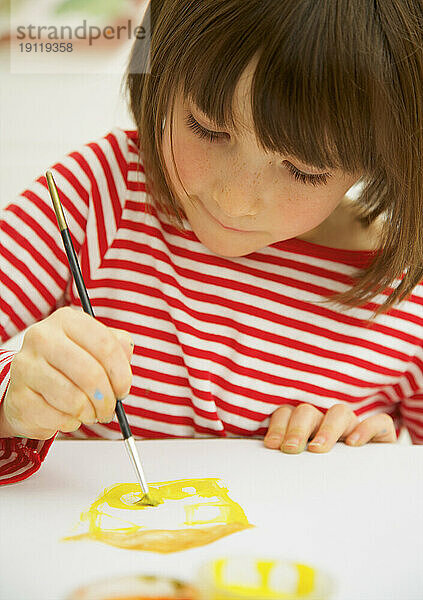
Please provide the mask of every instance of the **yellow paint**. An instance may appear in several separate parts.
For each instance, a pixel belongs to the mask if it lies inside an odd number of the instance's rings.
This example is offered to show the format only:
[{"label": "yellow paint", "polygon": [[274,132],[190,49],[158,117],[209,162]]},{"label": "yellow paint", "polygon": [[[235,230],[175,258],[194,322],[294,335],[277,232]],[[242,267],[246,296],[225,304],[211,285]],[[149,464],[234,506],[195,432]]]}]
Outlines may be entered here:
[{"label": "yellow paint", "polygon": [[257,585],[247,585],[243,580],[235,581],[230,576],[228,565],[229,559],[220,559],[213,562],[213,577],[215,593],[212,597],[213,600],[228,600],[228,598],[264,600],[297,600],[309,594],[315,590],[315,573],[314,569],[306,565],[295,563],[292,564],[292,568],[296,570],[297,579],[296,588],[288,591],[285,585],[283,589],[279,581],[277,586],[271,584],[271,576],[278,564],[278,561],[268,560],[256,560],[253,565],[246,563],[245,568],[246,573],[253,568],[257,577]]},{"label": "yellow paint", "polygon": [[[228,490],[219,483],[219,479],[211,478],[203,479],[188,479],[149,484],[149,495],[159,506],[153,507],[144,505],[138,501],[142,499],[139,486],[134,483],[119,484],[106,488],[91,506],[88,511],[81,514],[80,519],[82,525],[88,525],[88,532],[63,538],[64,541],[90,539],[122,548],[167,553],[183,550],[207,544],[232,533],[253,527],[248,521],[241,507],[228,497]],[[156,526],[150,526],[155,521]]]},{"label": "yellow paint", "polygon": [[161,503],[159,499],[153,498],[151,494],[145,494],[136,502],[140,505],[149,506],[157,506]]},{"label": "yellow paint", "polygon": [[296,566],[298,570],[299,579],[298,580],[298,586],[297,593],[305,595],[309,593],[314,590],[314,569],[305,565],[297,563]]}]

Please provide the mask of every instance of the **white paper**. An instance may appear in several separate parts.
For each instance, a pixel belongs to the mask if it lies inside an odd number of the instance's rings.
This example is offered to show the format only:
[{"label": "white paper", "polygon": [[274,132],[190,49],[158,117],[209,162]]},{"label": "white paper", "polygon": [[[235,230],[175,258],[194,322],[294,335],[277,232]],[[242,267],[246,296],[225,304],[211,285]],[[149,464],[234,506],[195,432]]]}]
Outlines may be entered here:
[{"label": "white paper", "polygon": [[307,452],[295,455],[269,450],[258,440],[189,439],[136,442],[148,482],[159,482],[190,478],[217,477],[227,486],[230,498],[241,506],[253,528],[230,535],[208,545],[167,555],[116,548],[96,541],[60,542],[77,522],[82,511],[87,510],[105,487],[136,480],[122,441],[88,440],[56,440],[39,471],[24,482],[0,487],[0,600],[62,600],[75,588],[104,577],[141,574],[167,575],[193,581],[200,565],[206,560],[229,555],[250,554],[260,558],[279,558],[305,563],[328,572],[338,582],[337,600],[422,600],[423,593],[423,447],[388,444],[369,444],[361,448],[351,448],[339,442],[329,453],[321,455]]}]

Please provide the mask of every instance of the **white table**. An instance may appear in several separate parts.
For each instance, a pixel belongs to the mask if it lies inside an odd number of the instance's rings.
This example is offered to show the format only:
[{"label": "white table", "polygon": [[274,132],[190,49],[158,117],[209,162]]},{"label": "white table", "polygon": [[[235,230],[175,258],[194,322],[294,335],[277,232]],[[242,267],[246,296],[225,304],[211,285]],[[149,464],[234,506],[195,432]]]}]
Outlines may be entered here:
[{"label": "white table", "polygon": [[259,440],[182,439],[178,440],[154,440],[137,442],[149,483],[189,478],[220,477],[228,488],[230,497],[241,505],[254,528],[225,537],[209,545],[167,555],[121,549],[93,541],[59,542],[60,537],[66,535],[105,487],[118,483],[136,481],[122,441],[97,440],[55,440],[40,470],[26,481],[0,488],[0,600],[62,600],[74,588],[106,576],[134,574],[166,574],[192,581],[200,563],[210,558],[249,552],[259,557],[279,557],[306,563],[328,571],[338,582],[337,600],[423,600],[423,446],[372,444],[353,449],[339,442],[330,453],[320,455],[304,452],[297,456],[266,449]]}]

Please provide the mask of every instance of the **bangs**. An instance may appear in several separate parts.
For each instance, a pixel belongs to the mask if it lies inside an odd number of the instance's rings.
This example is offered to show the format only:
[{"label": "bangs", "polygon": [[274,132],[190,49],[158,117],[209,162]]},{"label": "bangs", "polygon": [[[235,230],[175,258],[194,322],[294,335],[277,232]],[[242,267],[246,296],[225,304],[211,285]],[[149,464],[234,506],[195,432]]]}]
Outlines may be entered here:
[{"label": "bangs", "polygon": [[[233,110],[236,85],[244,71],[253,60],[256,64],[249,98],[256,142],[264,151],[297,157],[304,163],[319,169],[340,169],[347,173],[363,172],[370,175],[374,167],[374,156],[371,108],[372,89],[380,68],[376,52],[378,32],[364,31],[370,27],[365,20],[357,24],[357,9],[353,19],[349,1],[329,3],[325,1],[295,2],[277,0],[269,3],[263,13],[263,2],[246,2],[235,11],[230,2],[218,3],[221,11],[216,10],[216,2],[209,10],[219,24],[218,39],[214,27],[207,19],[208,8],[201,8],[201,31],[191,31],[192,40],[178,60],[175,77],[184,99],[191,100],[219,130],[239,132]],[[363,53],[363,39],[373,39],[374,47]],[[251,35],[245,35],[246,22]]]},{"label": "bangs", "polygon": [[391,285],[396,285],[383,304],[376,304],[375,316],[407,297],[423,275],[422,259],[423,255],[423,175],[421,165],[423,153],[422,110],[423,104],[422,5],[420,0],[373,2],[366,0],[168,0],[149,0],[143,22],[152,33],[150,45],[137,39],[134,43],[126,74],[131,112],[138,129],[140,171],[145,172],[145,186],[151,207],[163,212],[182,233],[184,215],[163,151],[164,122],[170,112],[171,157],[175,166],[172,142],[172,115],[177,95],[193,103],[211,122],[215,131],[238,132],[246,123],[237,123],[237,89],[245,72],[252,75],[239,114],[251,114],[251,134],[264,152],[298,158],[303,163],[320,170],[339,170],[360,178],[362,185],[354,204],[359,222],[366,228],[383,216],[375,259],[353,279],[355,285],[327,300],[350,306],[361,306]]}]

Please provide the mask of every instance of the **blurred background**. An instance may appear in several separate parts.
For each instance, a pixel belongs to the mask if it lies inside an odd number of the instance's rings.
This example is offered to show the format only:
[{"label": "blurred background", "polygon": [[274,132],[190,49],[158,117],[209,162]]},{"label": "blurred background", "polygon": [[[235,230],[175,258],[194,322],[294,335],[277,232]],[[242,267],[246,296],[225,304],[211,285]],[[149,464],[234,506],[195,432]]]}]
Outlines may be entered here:
[{"label": "blurred background", "polygon": [[[0,206],[4,206],[34,179],[43,173],[48,166],[79,146],[104,135],[114,126],[131,129],[135,127],[129,114],[121,87],[121,82],[133,41],[123,34],[121,39],[100,39],[88,46],[87,41],[73,39],[74,52],[57,53],[35,52],[35,43],[46,43],[45,39],[27,40],[32,46],[32,51],[21,53],[16,35],[16,27],[26,28],[30,24],[40,24],[60,30],[60,24],[65,24],[75,29],[85,21],[92,27],[116,27],[119,23],[127,25],[130,18],[133,27],[141,23],[147,2],[135,0],[45,0],[0,0]],[[18,54],[25,54],[25,61],[20,63]],[[47,9],[54,15],[49,18]],[[60,9],[57,15],[53,10]]]},{"label": "blurred background", "polygon": [[[60,19],[74,28],[87,19],[92,26],[96,23],[104,27],[106,13],[109,23],[120,23],[131,18],[134,24],[142,21],[147,2],[115,0],[37,0],[0,0],[0,208],[6,206],[35,179],[44,174],[48,167],[81,145],[103,136],[115,126],[133,130],[135,126],[129,114],[121,84],[133,41],[126,38],[118,42],[111,40],[110,46],[106,40],[88,47],[82,41],[77,50],[63,57],[64,72],[59,72],[57,59],[51,61],[51,72],[44,72],[49,62],[38,63],[34,45],[27,55],[33,60],[32,64],[19,65],[18,61],[11,62],[13,53],[19,51],[20,40],[14,39],[17,25],[58,23]],[[5,345],[12,350],[20,347],[24,332]],[[49,7],[53,12],[58,6],[69,11],[58,17],[54,11],[52,18],[45,16]],[[117,8],[124,9],[120,14]]]},{"label": "blurred background", "polygon": [[[42,175],[49,166],[81,145],[103,136],[113,127],[117,126],[134,130],[135,126],[129,114],[121,83],[134,39],[134,28],[141,23],[148,1],[144,0],[36,0],[0,0],[0,208],[8,204],[35,179]],[[90,45],[88,39],[74,39],[73,52],[56,53],[35,51],[35,44],[58,42],[45,36],[64,25],[72,28],[73,34],[85,21],[87,33],[90,27],[108,31]],[[42,36],[29,40],[29,24],[51,28],[42,30]],[[20,349],[24,332],[1,347]],[[403,430],[399,442],[410,444],[409,434]],[[123,27],[121,39],[117,39],[117,26]],[[132,28],[132,39],[128,39],[129,20]],[[19,32],[26,33],[25,39],[17,39]],[[32,29],[30,35],[37,35],[37,29]],[[32,48],[25,47],[25,43],[32,43]],[[115,34],[114,39],[110,39],[112,30]]]}]

